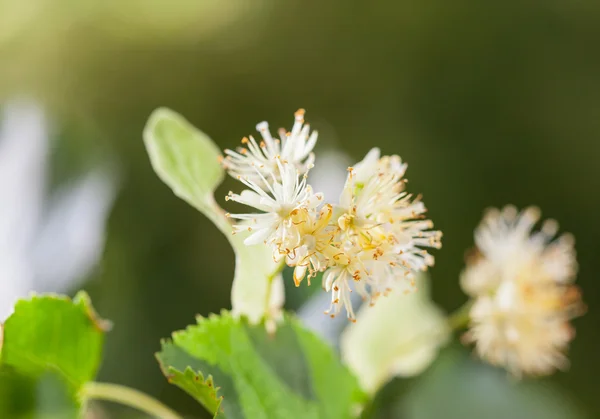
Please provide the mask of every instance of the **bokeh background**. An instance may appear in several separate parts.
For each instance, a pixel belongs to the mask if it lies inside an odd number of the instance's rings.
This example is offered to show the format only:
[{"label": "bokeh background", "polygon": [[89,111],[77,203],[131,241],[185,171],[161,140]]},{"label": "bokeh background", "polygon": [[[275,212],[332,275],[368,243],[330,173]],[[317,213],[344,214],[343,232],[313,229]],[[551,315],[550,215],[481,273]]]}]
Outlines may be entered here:
[{"label": "bokeh background", "polygon": [[[255,124],[267,118],[273,127],[291,126],[293,111],[306,107],[308,121],[321,132],[316,156],[337,150],[356,162],[375,144],[386,153],[398,153],[409,163],[409,191],[423,193],[431,217],[444,234],[444,248],[437,252],[432,278],[433,299],[450,312],[466,300],[457,283],[465,252],[472,244],[472,232],[486,207],[513,203],[520,207],[535,204],[576,236],[580,271],[578,280],[590,310],[575,322],[578,334],[570,353],[572,368],[540,383],[557,397],[589,417],[600,417],[597,380],[600,375],[600,285],[597,280],[600,195],[600,3],[594,0],[381,2],[335,1],[324,2],[253,0],[79,2],[40,0],[21,2],[0,0],[0,107],[22,149],[29,138],[46,139],[29,166],[17,165],[9,147],[2,149],[0,217],[14,216],[1,239],[5,262],[20,256],[22,266],[29,266],[28,245],[45,261],[18,281],[25,288],[88,289],[99,312],[116,324],[108,339],[100,379],[140,388],[193,417],[204,417],[201,408],[176,388],[169,388],[153,357],[160,339],[192,322],[195,315],[227,309],[233,268],[233,252],[215,227],[163,185],[150,167],[140,134],[148,116],[159,105],[179,111],[223,147],[234,147],[242,136],[253,133]],[[414,380],[396,380],[386,390],[380,417],[432,417],[390,407],[420,383]],[[449,384],[480,398],[498,392],[467,374]],[[287,308],[297,309],[311,291],[288,289]],[[96,182],[74,205],[66,198],[93,174]],[[2,286],[15,288],[16,270],[2,269]],[[98,414],[107,417],[135,417],[133,412],[115,408]],[[23,235],[28,235],[18,256],[6,256]],[[473,364],[456,345],[440,362],[456,355]],[[82,267],[63,273],[59,268],[82,259]],[[219,198],[236,185],[228,179],[219,192]],[[28,208],[40,208],[26,223],[22,218]],[[43,131],[19,133],[33,124]],[[505,406],[513,396],[499,392]],[[446,393],[437,383],[428,391]],[[500,405],[490,401],[488,414]],[[35,189],[37,199],[25,199]]]}]

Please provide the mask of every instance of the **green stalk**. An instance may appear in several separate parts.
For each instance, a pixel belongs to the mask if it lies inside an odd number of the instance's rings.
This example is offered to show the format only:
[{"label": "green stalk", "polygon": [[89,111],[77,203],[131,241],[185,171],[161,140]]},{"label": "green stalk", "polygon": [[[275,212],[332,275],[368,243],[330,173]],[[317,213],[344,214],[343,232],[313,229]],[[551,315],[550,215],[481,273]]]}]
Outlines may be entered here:
[{"label": "green stalk", "polygon": [[470,318],[469,314],[473,304],[473,300],[469,300],[459,308],[448,316],[447,321],[452,330],[456,331],[467,327],[469,323]]},{"label": "green stalk", "polygon": [[182,419],[182,417],[174,411],[157,400],[137,390],[124,386],[115,384],[91,382],[85,385],[83,392],[83,396],[89,399],[101,400],[113,402],[134,408],[158,419]]}]

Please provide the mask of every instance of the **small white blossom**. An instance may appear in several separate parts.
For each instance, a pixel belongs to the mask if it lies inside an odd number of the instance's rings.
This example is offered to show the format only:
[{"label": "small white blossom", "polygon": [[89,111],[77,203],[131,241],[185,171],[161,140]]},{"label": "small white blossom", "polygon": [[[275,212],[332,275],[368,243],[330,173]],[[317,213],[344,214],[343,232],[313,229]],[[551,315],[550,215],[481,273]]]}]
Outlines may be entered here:
[{"label": "small white blossom", "polygon": [[334,262],[334,258],[340,251],[334,244],[334,238],[338,229],[329,224],[334,210],[330,204],[326,204],[321,209],[317,218],[306,208],[295,209],[291,214],[291,222],[295,226],[294,233],[289,236],[285,248],[287,265],[295,266],[293,278],[297,287],[308,272],[308,281],[310,286],[310,279],[315,276],[317,272],[322,272]]},{"label": "small white blossom", "polygon": [[577,288],[571,284],[574,280],[577,266],[572,235],[564,235],[554,240],[559,225],[552,219],[543,223],[540,231],[531,232],[540,217],[539,209],[531,207],[519,213],[513,206],[507,206],[502,211],[490,210],[475,233],[477,252],[470,257],[461,278],[462,287],[475,301],[470,313],[471,327],[466,339],[475,343],[477,353],[492,364],[502,366],[515,375],[545,375],[569,365],[564,353],[575,333],[568,320],[583,313],[584,308]]},{"label": "small white blossom", "polygon": [[354,322],[355,316],[351,300],[350,293],[352,293],[352,283],[357,284],[358,292],[365,298],[368,294],[364,286],[368,274],[365,269],[364,260],[368,256],[358,248],[348,248],[334,256],[334,266],[329,269],[324,273],[323,280],[323,287],[326,292],[331,292],[331,306],[325,313],[330,315],[333,318],[341,311],[342,307],[346,310],[348,318]]},{"label": "small white blossom", "polygon": [[261,185],[250,178],[239,175],[238,179],[249,188],[239,194],[229,193],[226,199],[241,203],[264,212],[265,213],[256,213],[228,214],[228,217],[244,221],[234,226],[234,232],[245,230],[253,233],[245,239],[244,243],[248,245],[263,243],[276,246],[280,256],[286,254],[283,246],[288,240],[290,236],[296,236],[295,228],[291,218],[291,212],[302,207],[313,212],[323,199],[322,195],[313,193],[311,186],[306,183],[306,173],[299,173],[294,166],[275,157],[280,180],[271,172],[268,180],[256,167],[256,173],[262,181]]},{"label": "small white blossom", "polygon": [[330,284],[336,284],[341,295],[332,294],[333,309],[328,314],[337,314],[340,301],[344,302],[349,318],[354,319],[352,310],[343,294],[352,287],[348,282],[353,278],[354,287],[363,298],[373,303],[378,296],[387,294],[396,287],[395,282],[404,281],[409,287],[414,287],[414,273],[420,271],[424,271],[434,263],[434,258],[421,247],[441,247],[439,231],[430,231],[434,224],[429,220],[424,220],[425,207],[421,201],[404,191],[405,181],[403,177],[408,166],[397,156],[388,156],[380,157],[379,149],[372,149],[363,160],[353,168],[349,168],[348,178],[340,199],[338,223],[341,231],[339,240],[345,248],[345,259],[350,262],[343,268],[335,267],[326,273],[325,289]]},{"label": "small white blossom", "polygon": [[242,176],[250,179],[259,184],[262,180],[258,175],[259,173],[266,177],[273,173],[279,180],[280,174],[276,159],[289,163],[302,173],[306,173],[313,164],[315,159],[312,151],[316,143],[318,135],[316,131],[310,132],[310,126],[304,123],[304,109],[299,109],[295,114],[295,122],[290,133],[283,129],[279,130],[279,139],[273,137],[270,132],[268,124],[265,120],[255,127],[262,137],[262,141],[258,143],[252,136],[242,139],[243,147],[239,147],[236,151],[225,149],[226,157],[221,161],[224,167],[233,177]]}]

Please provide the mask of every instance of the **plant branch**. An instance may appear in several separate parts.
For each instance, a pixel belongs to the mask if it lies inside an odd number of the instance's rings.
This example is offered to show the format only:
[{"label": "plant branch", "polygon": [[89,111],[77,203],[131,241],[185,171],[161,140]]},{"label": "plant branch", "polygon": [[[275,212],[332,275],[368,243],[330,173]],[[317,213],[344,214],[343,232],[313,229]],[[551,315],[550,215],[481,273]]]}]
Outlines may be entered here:
[{"label": "plant branch", "polygon": [[469,314],[474,301],[470,300],[464,304],[448,316],[447,321],[451,329],[455,331],[467,327],[469,322],[470,317]]}]

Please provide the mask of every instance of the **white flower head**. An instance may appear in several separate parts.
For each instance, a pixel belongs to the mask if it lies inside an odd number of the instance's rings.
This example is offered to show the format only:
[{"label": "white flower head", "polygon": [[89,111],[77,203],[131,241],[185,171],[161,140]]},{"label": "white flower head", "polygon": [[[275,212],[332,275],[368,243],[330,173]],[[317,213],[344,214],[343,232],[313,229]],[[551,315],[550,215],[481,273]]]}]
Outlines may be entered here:
[{"label": "white flower head", "polygon": [[238,179],[249,188],[239,194],[229,193],[225,200],[231,200],[254,208],[264,212],[258,213],[226,214],[228,217],[243,221],[233,226],[235,232],[246,230],[252,233],[245,239],[244,244],[251,245],[262,243],[276,246],[277,252],[273,253],[276,258],[286,254],[286,245],[291,238],[297,237],[296,228],[291,219],[291,215],[294,210],[303,208],[313,213],[324,198],[322,194],[314,193],[311,186],[306,183],[307,174],[299,172],[296,167],[277,156],[274,159],[278,169],[279,178],[271,171],[267,179],[259,168],[254,166],[255,172],[261,181],[260,184],[248,177],[239,175]]},{"label": "white flower head", "polygon": [[583,313],[584,309],[578,289],[572,284],[577,269],[573,237],[567,234],[554,238],[559,227],[555,221],[549,220],[543,223],[540,231],[532,232],[534,226],[541,216],[537,208],[531,207],[519,212],[513,206],[507,206],[502,211],[490,210],[475,233],[477,248],[476,254],[470,258],[461,278],[462,287],[475,301],[470,313],[471,327],[466,339],[475,343],[478,355],[495,365],[503,366],[515,375],[546,375],[569,365],[564,353],[575,333],[568,321]]},{"label": "white flower head", "polygon": [[355,318],[346,295],[354,289],[365,299],[373,303],[376,298],[400,287],[394,285],[399,281],[404,281],[407,287],[403,288],[407,291],[415,286],[414,276],[415,272],[424,271],[434,264],[434,259],[423,247],[441,248],[441,232],[429,230],[433,227],[432,221],[424,219],[425,207],[420,198],[414,198],[404,190],[406,181],[403,179],[407,166],[398,156],[380,156],[379,149],[372,149],[364,159],[349,170],[346,184],[340,198],[337,223],[340,228],[339,241],[344,251],[343,260],[349,263],[331,268],[324,278],[324,285],[327,290],[332,289],[332,309],[327,313],[335,315],[340,309],[339,303],[343,303],[350,319]]},{"label": "white flower head", "polygon": [[540,218],[540,210],[535,207],[529,207],[519,213],[514,206],[507,206],[501,210],[489,208],[475,234],[476,252],[472,259],[479,263],[469,263],[469,269],[462,274],[462,286],[469,295],[477,295],[490,290],[494,290],[503,279],[509,279],[517,275],[522,266],[533,263],[540,263],[544,265],[544,269],[556,282],[567,283],[573,280],[577,270],[577,266],[572,235],[566,234],[562,236],[557,240],[552,240],[558,230],[558,223],[554,220],[546,220],[542,225],[539,232],[531,233],[534,226]]},{"label": "white flower head", "polygon": [[225,151],[226,157],[221,161],[224,167],[233,177],[241,176],[251,179],[258,183],[262,182],[258,173],[266,177],[273,174],[280,179],[279,167],[276,162],[277,157],[293,166],[302,173],[306,173],[312,166],[315,159],[312,151],[316,143],[318,135],[316,131],[310,132],[310,126],[304,123],[304,109],[299,109],[295,114],[295,122],[290,133],[283,129],[279,130],[279,138],[273,138],[266,121],[257,124],[256,128],[262,137],[262,141],[258,142],[251,136],[242,138],[243,147],[239,147],[236,151],[227,149]]},{"label": "white flower head", "polygon": [[341,251],[333,257],[334,262],[333,266],[326,271],[323,277],[323,287],[326,292],[331,292],[331,307],[324,313],[330,315],[333,319],[343,308],[347,311],[347,316],[351,321],[355,321],[355,316],[350,295],[353,291],[354,284],[360,284],[359,293],[365,297],[369,295],[363,285],[368,275],[364,265],[365,253],[357,248],[347,248],[343,251]]},{"label": "white flower head", "polygon": [[308,272],[308,283],[319,272],[323,271],[334,262],[334,258],[340,252],[333,241],[338,230],[337,226],[329,225],[334,210],[330,204],[324,204],[317,217],[306,207],[293,210],[291,214],[291,222],[295,227],[294,232],[296,236],[290,236],[285,250],[286,256],[286,261],[289,266],[295,266],[293,278],[297,287]]},{"label": "white flower head", "polygon": [[265,122],[257,126],[264,140],[259,144],[251,137],[242,141],[248,146],[234,151],[226,150],[227,157],[223,161],[225,168],[248,188],[239,194],[231,193],[225,198],[254,208],[261,213],[227,214],[238,222],[233,227],[234,233],[246,230],[251,232],[243,242],[247,245],[268,245],[276,262],[281,261],[294,268],[294,281],[297,287],[307,275],[309,281],[319,272],[324,272],[323,288],[332,294],[330,309],[325,312],[333,317],[344,308],[350,320],[355,318],[350,295],[354,291],[372,304],[378,296],[388,294],[392,289],[407,292],[415,288],[414,274],[433,265],[434,259],[423,247],[440,248],[440,231],[432,231],[433,224],[423,216],[426,210],[419,197],[414,197],[404,191],[405,183],[404,176],[407,166],[398,156],[381,156],[378,149],[371,150],[363,160],[350,169],[339,204],[335,206],[324,202],[323,194],[315,193],[307,181],[307,173],[313,166],[314,157],[312,152],[317,136],[304,122],[304,109],[296,112],[296,122],[290,133],[281,132],[281,139],[273,139]]}]

